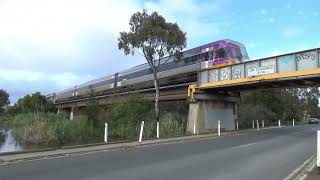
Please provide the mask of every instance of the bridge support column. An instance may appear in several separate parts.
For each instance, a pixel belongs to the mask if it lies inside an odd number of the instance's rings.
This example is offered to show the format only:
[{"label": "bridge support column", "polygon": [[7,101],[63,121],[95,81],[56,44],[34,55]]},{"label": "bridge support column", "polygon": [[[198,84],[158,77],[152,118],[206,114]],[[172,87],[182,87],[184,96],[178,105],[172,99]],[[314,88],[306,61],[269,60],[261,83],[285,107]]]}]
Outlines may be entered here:
[{"label": "bridge support column", "polygon": [[74,107],[71,108],[70,115],[70,120],[73,120],[75,117],[80,115],[79,107],[74,106]]},{"label": "bridge support column", "polygon": [[202,133],[216,131],[218,126],[218,121],[222,122],[221,123],[221,129],[230,130],[235,130],[235,119],[237,118],[236,111],[236,102],[240,101],[240,96],[222,95],[216,94],[216,95],[202,93],[194,94],[194,100],[190,102],[189,107],[188,119],[187,126],[187,133],[193,133],[194,124],[196,128],[196,133]]}]

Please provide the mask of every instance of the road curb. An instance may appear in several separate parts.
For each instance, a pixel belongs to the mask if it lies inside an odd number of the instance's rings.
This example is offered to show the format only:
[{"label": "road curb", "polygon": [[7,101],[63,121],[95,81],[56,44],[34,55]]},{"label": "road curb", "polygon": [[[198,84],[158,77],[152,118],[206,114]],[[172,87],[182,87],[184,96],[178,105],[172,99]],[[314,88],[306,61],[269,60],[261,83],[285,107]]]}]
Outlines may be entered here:
[{"label": "road curb", "polygon": [[311,171],[314,167],[316,163],[316,155],[313,155],[310,157],[305,161],[297,168],[293,171],[286,177],[282,180],[305,180],[307,177],[307,173]]}]

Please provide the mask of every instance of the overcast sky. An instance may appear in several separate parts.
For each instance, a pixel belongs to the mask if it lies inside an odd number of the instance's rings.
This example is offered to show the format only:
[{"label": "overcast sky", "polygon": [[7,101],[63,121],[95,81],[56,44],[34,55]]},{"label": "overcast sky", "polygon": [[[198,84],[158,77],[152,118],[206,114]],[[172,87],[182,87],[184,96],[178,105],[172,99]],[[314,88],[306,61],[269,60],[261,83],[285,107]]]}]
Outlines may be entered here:
[{"label": "overcast sky", "polygon": [[165,17],[168,21],[177,22],[183,31],[187,32],[187,47],[190,48],[221,39],[232,39],[244,43],[251,58],[267,56],[309,48],[320,47],[320,14],[319,10],[320,0],[311,0],[307,2],[303,0],[282,1],[278,0],[257,1],[243,4],[248,1],[231,0],[211,1],[201,0],[197,1],[179,0],[157,0],[153,1],[123,0],[112,1],[108,0],[0,0],[0,89],[6,89],[10,94],[12,104],[20,97],[32,92],[39,91],[44,94],[60,90],[88,80],[113,73],[143,63],[144,59],[140,56],[126,56],[117,49],[117,40],[120,31],[128,30],[128,20],[132,14],[145,8],[150,12],[157,11]]}]

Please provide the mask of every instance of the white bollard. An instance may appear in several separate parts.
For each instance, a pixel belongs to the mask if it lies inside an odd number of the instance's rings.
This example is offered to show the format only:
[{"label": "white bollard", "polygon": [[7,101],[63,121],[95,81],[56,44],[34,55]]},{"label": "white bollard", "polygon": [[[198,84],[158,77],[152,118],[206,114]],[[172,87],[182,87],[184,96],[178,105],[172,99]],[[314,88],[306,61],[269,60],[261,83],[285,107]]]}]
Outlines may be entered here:
[{"label": "white bollard", "polygon": [[157,139],[159,139],[159,122],[157,122]]},{"label": "white bollard", "polygon": [[317,164],[318,170],[320,173],[320,132],[318,129],[317,134]]},{"label": "white bollard", "polygon": [[108,123],[105,123],[105,128],[104,141],[106,144],[108,141]]},{"label": "white bollard", "polygon": [[73,120],[74,118],[74,114],[72,110],[70,113],[70,120]]},{"label": "white bollard", "polygon": [[220,120],[218,120],[218,136],[222,135],[221,134],[220,127]]},{"label": "white bollard", "polygon": [[254,130],[255,126],[255,123],[253,119],[252,123],[252,127]]},{"label": "white bollard", "polygon": [[236,130],[239,130],[239,124],[237,120],[236,125]]},{"label": "white bollard", "polygon": [[295,125],[295,120],[293,119],[292,124],[293,128]]},{"label": "white bollard", "polygon": [[193,133],[195,136],[196,132],[196,123],[194,121],[193,128]]},{"label": "white bollard", "polygon": [[144,121],[142,121],[140,130],[139,139],[139,143],[143,142],[142,141],[143,131],[144,125]]},{"label": "white bollard", "polygon": [[257,120],[256,119],[257,127],[258,132],[260,130],[259,127],[259,121]]},{"label": "white bollard", "polygon": [[264,128],[264,120],[262,120],[262,128]]},{"label": "white bollard", "polygon": [[278,120],[278,127],[281,128],[281,122],[282,121]]}]

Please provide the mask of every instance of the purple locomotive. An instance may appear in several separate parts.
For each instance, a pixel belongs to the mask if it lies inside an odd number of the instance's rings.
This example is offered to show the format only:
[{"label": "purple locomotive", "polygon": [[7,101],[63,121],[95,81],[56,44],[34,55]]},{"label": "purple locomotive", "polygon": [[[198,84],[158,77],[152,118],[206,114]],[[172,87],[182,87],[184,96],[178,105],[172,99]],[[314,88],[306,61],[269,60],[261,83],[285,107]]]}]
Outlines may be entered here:
[{"label": "purple locomotive", "polygon": [[242,62],[244,60],[248,60],[249,58],[246,49],[244,45],[238,42],[230,40],[222,40],[218,41],[201,46],[201,62],[204,62],[205,66],[208,67],[219,67]]}]

